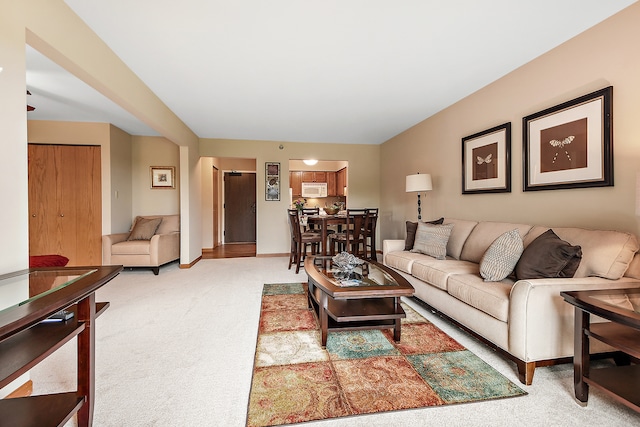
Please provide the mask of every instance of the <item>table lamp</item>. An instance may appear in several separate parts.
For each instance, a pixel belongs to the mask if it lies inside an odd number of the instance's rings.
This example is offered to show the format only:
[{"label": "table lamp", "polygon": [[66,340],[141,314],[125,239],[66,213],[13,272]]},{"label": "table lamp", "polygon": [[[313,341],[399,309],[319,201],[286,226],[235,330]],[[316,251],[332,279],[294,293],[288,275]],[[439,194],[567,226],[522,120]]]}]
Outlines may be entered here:
[{"label": "table lamp", "polygon": [[420,192],[432,190],[432,183],[430,174],[419,174],[406,176],[406,192],[418,192],[418,220],[421,221],[421,207]]}]

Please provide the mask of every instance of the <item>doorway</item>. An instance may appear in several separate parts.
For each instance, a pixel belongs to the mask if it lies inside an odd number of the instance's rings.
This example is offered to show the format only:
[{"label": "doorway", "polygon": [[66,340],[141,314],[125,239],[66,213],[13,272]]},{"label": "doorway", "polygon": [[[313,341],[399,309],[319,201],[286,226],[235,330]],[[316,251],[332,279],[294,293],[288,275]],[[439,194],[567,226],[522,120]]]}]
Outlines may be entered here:
[{"label": "doorway", "polygon": [[252,172],[224,172],[224,243],[256,243],[256,174]]}]

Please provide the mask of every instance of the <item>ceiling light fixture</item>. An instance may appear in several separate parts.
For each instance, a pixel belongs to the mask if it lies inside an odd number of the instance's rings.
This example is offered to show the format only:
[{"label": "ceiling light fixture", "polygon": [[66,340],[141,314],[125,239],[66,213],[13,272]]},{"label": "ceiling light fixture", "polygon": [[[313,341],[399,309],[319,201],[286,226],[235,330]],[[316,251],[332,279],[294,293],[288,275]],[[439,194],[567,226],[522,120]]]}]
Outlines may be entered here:
[{"label": "ceiling light fixture", "polygon": [[306,159],[302,161],[308,166],[312,166],[318,163],[318,160],[312,159]]}]

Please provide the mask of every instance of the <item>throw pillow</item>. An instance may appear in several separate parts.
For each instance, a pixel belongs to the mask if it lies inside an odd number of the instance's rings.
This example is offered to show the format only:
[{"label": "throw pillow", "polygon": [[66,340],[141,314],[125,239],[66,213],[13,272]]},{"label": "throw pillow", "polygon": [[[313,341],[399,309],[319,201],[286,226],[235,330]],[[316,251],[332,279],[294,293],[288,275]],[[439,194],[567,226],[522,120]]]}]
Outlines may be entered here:
[{"label": "throw pillow", "polygon": [[573,277],[580,263],[582,256],[581,246],[573,246],[561,239],[550,229],[531,242],[524,251],[515,268],[515,273],[518,280],[524,279],[547,278],[564,278]]},{"label": "throw pillow", "polygon": [[138,218],[134,226],[127,239],[128,241],[135,240],[150,240],[155,233],[159,226],[163,218]]},{"label": "throw pillow", "polygon": [[517,229],[514,229],[499,236],[489,247],[483,256],[480,265],[480,273],[484,280],[494,282],[503,280],[511,274],[519,260],[524,248],[522,239]]},{"label": "throw pillow", "polygon": [[[406,229],[405,250],[408,251],[413,249],[418,222],[414,222],[406,221]],[[443,217],[436,220],[429,221],[424,222],[428,224],[439,225],[445,221]]]},{"label": "throw pillow", "polygon": [[411,251],[412,252],[422,253],[433,257],[442,260],[446,258],[446,254],[447,244],[454,224],[436,225],[420,222],[417,227],[414,245]]}]

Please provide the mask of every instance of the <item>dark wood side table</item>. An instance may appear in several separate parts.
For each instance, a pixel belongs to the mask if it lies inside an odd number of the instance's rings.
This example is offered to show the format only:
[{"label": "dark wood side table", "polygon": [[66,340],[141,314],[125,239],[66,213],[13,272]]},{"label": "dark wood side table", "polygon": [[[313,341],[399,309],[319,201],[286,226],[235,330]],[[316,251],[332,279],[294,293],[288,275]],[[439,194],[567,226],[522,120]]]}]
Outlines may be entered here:
[{"label": "dark wood side table", "polygon": [[[110,304],[95,301],[95,291],[112,279],[122,270],[122,266],[96,266],[90,267],[42,268],[18,271],[0,276],[0,290],[4,306],[0,307],[0,387],[4,387],[25,373],[73,338],[77,336],[77,391],[0,400],[0,426],[35,427],[62,426],[77,412],[77,423],[79,427],[88,427],[92,425],[95,390],[95,320]],[[60,321],[47,321],[61,310],[74,314]]]},{"label": "dark wood side table", "polygon": [[[640,413],[640,365],[626,363],[622,366],[596,369],[590,369],[589,344],[590,338],[594,338],[615,348],[636,359],[640,359],[640,289],[612,289],[604,290],[561,292],[561,296],[569,303],[575,306],[574,374],[575,395],[578,400],[586,404],[588,400],[589,386],[594,386],[613,398]],[[590,323],[591,313],[611,321],[602,323]]]}]

